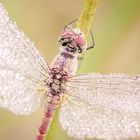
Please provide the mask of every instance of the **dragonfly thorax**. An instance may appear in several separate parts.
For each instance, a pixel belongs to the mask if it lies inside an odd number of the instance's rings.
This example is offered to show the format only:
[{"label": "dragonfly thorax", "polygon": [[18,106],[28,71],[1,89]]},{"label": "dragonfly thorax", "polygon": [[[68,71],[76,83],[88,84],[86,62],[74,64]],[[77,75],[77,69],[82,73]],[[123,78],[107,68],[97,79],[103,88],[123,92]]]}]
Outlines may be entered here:
[{"label": "dragonfly thorax", "polygon": [[50,72],[50,77],[51,78],[47,79],[46,84],[49,90],[52,95],[56,95],[63,94],[65,90],[65,82],[66,82],[68,77],[66,72],[63,71],[58,69],[59,68],[52,68]]}]

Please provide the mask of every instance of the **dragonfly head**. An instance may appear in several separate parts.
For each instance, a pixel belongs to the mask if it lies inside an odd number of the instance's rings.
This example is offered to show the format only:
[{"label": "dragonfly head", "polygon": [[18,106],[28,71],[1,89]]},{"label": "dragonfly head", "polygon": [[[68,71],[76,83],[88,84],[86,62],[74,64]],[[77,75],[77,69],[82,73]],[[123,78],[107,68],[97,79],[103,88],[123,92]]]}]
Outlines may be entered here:
[{"label": "dragonfly head", "polygon": [[63,32],[62,32],[60,36],[59,41],[61,45],[61,50],[69,53],[81,53],[85,50],[86,50],[87,47],[84,35],[83,34],[78,28],[72,29],[65,28]]}]

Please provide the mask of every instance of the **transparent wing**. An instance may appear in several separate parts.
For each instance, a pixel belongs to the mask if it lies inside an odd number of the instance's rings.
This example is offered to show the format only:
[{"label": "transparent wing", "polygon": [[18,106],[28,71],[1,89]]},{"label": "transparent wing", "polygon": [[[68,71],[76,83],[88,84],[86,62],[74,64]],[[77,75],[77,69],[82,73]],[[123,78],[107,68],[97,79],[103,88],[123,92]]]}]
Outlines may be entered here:
[{"label": "transparent wing", "polygon": [[95,74],[84,74],[86,75],[81,75],[70,78],[68,82],[67,83],[67,90],[69,93],[69,95],[76,97],[81,100],[93,106],[97,106],[106,107],[106,108],[115,110],[123,112],[129,112],[140,113],[140,76],[129,76],[122,74],[111,74],[107,75]]},{"label": "transparent wing", "polygon": [[63,128],[67,130],[69,135],[78,138],[76,139],[93,138],[112,140],[116,139],[115,140],[127,138],[131,137],[140,136],[140,76],[129,76],[122,74],[111,74],[107,75],[93,74],[78,75],[69,79],[66,86],[67,86],[68,95],[74,98],[67,98],[71,101],[66,100],[63,102],[60,111],[60,122]]},{"label": "transparent wing", "polygon": [[1,3],[0,5],[0,64],[2,64],[4,66],[8,66],[25,75],[27,75],[37,80],[40,80],[47,77],[48,76],[47,73],[48,68],[49,68],[45,60],[41,54],[37,49],[34,44],[35,43],[30,42],[28,38],[20,31],[15,23],[9,19],[9,18],[6,11],[2,5]]},{"label": "transparent wing", "polygon": [[130,138],[140,136],[140,113],[119,112],[119,111],[107,108],[100,106],[92,106],[84,102],[80,102],[80,100],[75,101],[74,99],[69,99],[69,101],[65,99],[61,106],[59,116],[59,120],[61,125],[63,129],[67,130],[68,135],[77,139],[93,138],[111,140],[117,140]]},{"label": "transparent wing", "polygon": [[41,100],[41,94],[39,94],[39,85],[34,83],[34,82],[24,76],[9,69],[2,69],[2,67],[0,67],[0,106],[16,114],[25,115],[27,115],[33,112],[37,109],[40,104]]},{"label": "transparent wing", "polygon": [[38,91],[39,87],[43,80],[48,78],[48,74],[47,72],[49,68],[46,61],[45,60],[41,54],[37,49],[33,43],[29,41],[29,40],[17,27],[15,23],[10,20],[5,9],[4,8],[2,4],[0,4],[0,106],[9,110],[17,114],[28,114],[34,111],[39,105],[40,100],[41,98]]}]

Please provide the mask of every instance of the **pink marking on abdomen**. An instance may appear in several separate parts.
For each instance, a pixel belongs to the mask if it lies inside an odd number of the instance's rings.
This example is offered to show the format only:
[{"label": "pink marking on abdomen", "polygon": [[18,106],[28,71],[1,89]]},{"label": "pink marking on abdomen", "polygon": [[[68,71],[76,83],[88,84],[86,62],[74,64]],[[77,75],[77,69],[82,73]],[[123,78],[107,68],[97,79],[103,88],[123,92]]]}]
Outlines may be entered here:
[{"label": "pink marking on abdomen", "polygon": [[39,131],[37,132],[39,132],[37,136],[37,140],[44,140],[46,136],[46,134],[48,130],[52,120],[54,114],[56,109],[58,106],[59,102],[58,98],[55,98],[55,96],[51,96],[53,97],[48,97],[49,99],[48,103],[45,108],[44,116],[42,120],[41,124],[39,128]]}]

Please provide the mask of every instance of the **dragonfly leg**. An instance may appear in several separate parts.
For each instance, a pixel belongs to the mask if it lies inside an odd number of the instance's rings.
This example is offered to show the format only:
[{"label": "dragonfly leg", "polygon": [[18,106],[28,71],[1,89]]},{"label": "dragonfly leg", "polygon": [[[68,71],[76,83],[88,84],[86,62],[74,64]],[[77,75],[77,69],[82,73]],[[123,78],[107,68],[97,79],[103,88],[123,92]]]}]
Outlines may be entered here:
[{"label": "dragonfly leg", "polygon": [[70,25],[78,21],[78,19],[75,19],[65,25],[64,28],[64,30]]},{"label": "dragonfly leg", "polygon": [[[91,39],[92,45],[88,47],[87,46],[87,51],[93,48],[94,48],[95,44],[94,42],[94,38],[92,30],[90,28]],[[84,58],[84,54],[81,55],[77,57],[78,61],[78,70],[79,70],[81,65]]]},{"label": "dragonfly leg", "polygon": [[91,49],[94,48],[94,46],[90,46],[86,49],[89,50]]},{"label": "dragonfly leg", "polygon": [[93,48],[94,48],[95,44],[94,40],[94,36],[92,30],[90,28],[91,39],[92,43],[93,44],[86,49],[89,50]]}]

